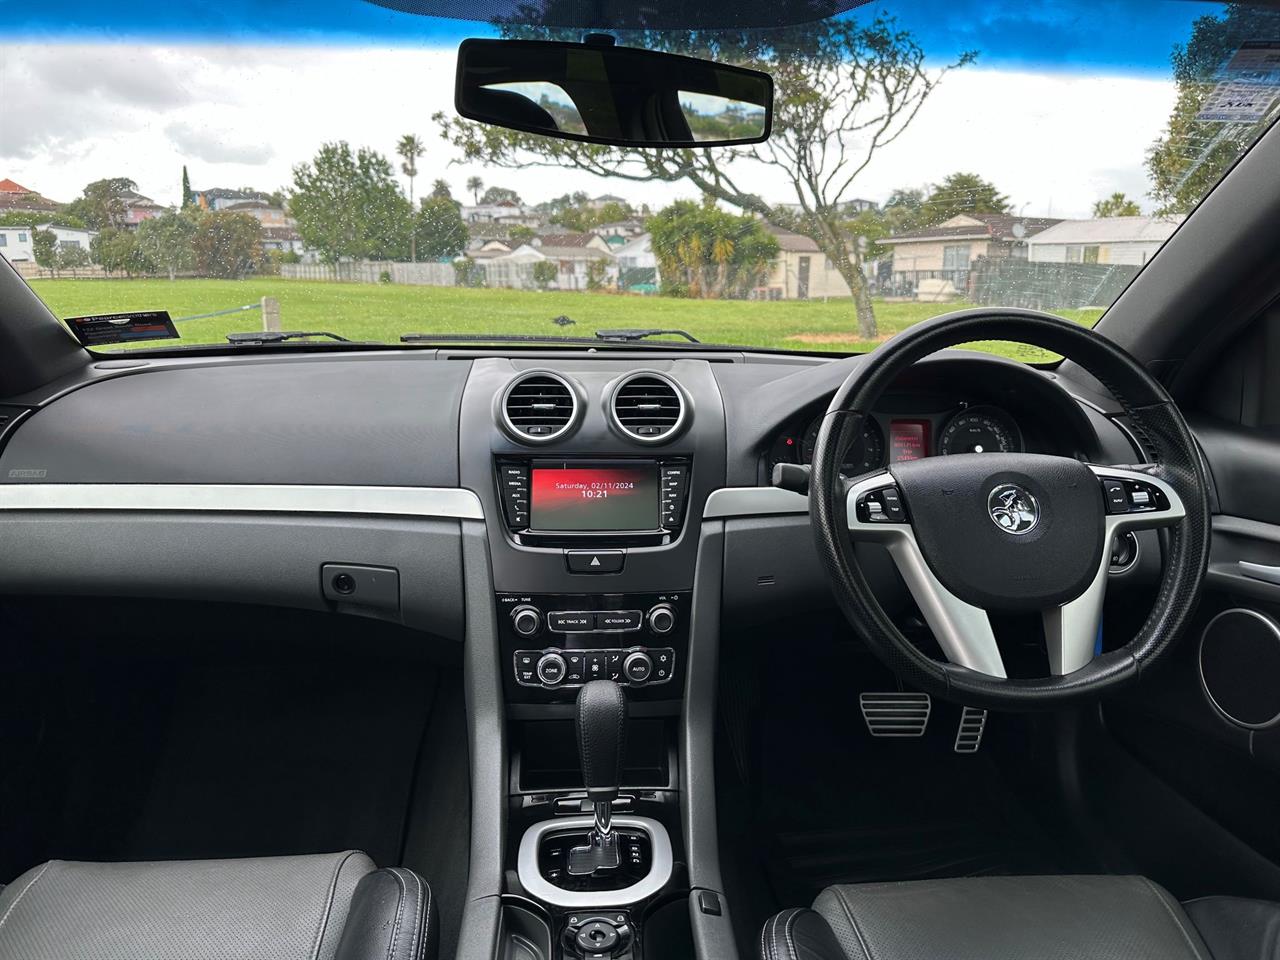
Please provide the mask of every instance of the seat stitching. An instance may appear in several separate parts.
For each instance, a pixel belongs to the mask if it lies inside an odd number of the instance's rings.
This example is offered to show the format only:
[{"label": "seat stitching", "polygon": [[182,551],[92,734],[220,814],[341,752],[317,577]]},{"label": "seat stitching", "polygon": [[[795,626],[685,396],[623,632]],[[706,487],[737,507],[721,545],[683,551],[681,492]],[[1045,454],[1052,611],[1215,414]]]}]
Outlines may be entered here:
[{"label": "seat stitching", "polygon": [[[414,938],[416,945],[411,945],[410,950],[411,960],[417,960],[421,953],[425,940],[423,925],[423,908],[424,902],[423,889],[425,885],[417,873],[411,870],[405,870],[414,879],[417,890],[414,924]],[[396,873],[400,873],[402,868],[393,868]],[[427,896],[429,897],[429,888]]]},{"label": "seat stitching", "polygon": [[352,850],[347,852],[338,862],[334,869],[329,886],[314,944],[311,953],[312,960],[318,960],[320,950],[330,917],[338,879],[345,864],[357,851]]},{"label": "seat stitching", "polygon": [[781,954],[777,947],[777,938],[776,934],[778,919],[778,915],[774,915],[770,920],[768,925],[770,933],[769,934],[768,947],[769,955],[767,960],[780,960]]},{"label": "seat stitching", "polygon": [[1157,887],[1147,877],[1139,877],[1172,920],[1190,949],[1192,954],[1199,960],[1204,960],[1204,956],[1190,936],[1182,922],[1172,909]]},{"label": "seat stitching", "polygon": [[767,941],[767,931],[773,919],[771,916],[762,927],[760,938],[760,952],[762,960],[773,960],[770,956]]},{"label": "seat stitching", "polygon": [[864,938],[854,917],[850,906],[847,902],[843,892],[839,887],[835,888],[836,897],[839,902],[864,953],[867,960],[874,960],[873,954],[870,950],[869,946]]},{"label": "seat stitching", "polygon": [[789,950],[795,960],[799,960],[799,952],[796,948],[792,934],[795,923],[800,915],[802,911],[796,908],[788,917],[783,927],[784,936]]},{"label": "seat stitching", "polygon": [[418,877],[419,884],[425,889],[426,904],[425,909],[419,914],[422,918],[421,923],[421,940],[418,957],[420,958],[425,956],[429,930],[432,892],[430,885]]},{"label": "seat stitching", "polygon": [[48,861],[41,868],[28,884],[19,893],[0,919],[0,927],[2,927],[19,903],[25,896],[36,884],[55,861]]},{"label": "seat stitching", "polygon": [[395,922],[393,926],[392,937],[389,943],[386,955],[388,960],[393,957],[402,925],[404,905],[408,887],[395,869],[387,870],[395,879],[400,889],[400,896],[398,900]]}]

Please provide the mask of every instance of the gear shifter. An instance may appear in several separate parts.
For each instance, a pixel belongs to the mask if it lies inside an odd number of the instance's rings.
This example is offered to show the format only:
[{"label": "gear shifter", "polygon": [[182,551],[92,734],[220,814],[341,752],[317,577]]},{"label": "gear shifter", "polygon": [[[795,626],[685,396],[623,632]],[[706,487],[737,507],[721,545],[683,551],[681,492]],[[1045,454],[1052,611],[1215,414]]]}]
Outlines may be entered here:
[{"label": "gear shifter", "polygon": [[590,875],[601,869],[616,869],[619,864],[619,854],[612,828],[612,802],[619,794],[625,738],[626,700],[623,688],[611,680],[593,680],[584,685],[578,695],[576,705],[576,726],[581,767],[588,798],[593,804],[595,821],[589,845],[570,849],[567,872],[574,875]]}]

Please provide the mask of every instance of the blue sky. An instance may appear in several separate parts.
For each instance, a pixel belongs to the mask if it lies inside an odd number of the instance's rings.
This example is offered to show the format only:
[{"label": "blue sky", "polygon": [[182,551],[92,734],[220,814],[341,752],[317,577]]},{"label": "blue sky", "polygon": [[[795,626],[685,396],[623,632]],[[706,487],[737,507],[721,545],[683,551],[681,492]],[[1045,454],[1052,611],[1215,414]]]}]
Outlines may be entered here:
[{"label": "blue sky", "polygon": [[[862,18],[881,11],[892,13],[917,36],[932,58],[947,58],[966,48],[980,51],[980,63],[987,67],[1168,77],[1171,46],[1187,39],[1191,22],[1198,16],[1220,10],[1221,5],[1190,0],[1114,0],[1105,5],[1047,0],[1038,3],[961,0],[913,0],[909,2],[873,2],[851,14]],[[60,40],[149,39],[160,41],[304,43],[453,46],[461,37],[488,34],[487,25],[400,13],[359,0],[234,0],[175,2],[171,0],[139,0],[122,4],[82,0],[43,0],[37,3],[0,0],[3,16],[0,39]]]}]

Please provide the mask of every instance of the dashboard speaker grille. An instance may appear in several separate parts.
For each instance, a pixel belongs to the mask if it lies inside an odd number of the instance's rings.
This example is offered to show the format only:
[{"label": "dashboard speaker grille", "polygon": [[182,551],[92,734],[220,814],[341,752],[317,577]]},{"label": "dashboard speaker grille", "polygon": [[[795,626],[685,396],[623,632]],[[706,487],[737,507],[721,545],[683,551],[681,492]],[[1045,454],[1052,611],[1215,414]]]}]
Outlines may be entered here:
[{"label": "dashboard speaker grille", "polygon": [[577,413],[578,401],[573,391],[565,381],[553,375],[539,373],[525,375],[509,387],[503,401],[503,415],[508,429],[520,439],[531,442],[546,442],[562,435],[572,426]]},{"label": "dashboard speaker grille", "polygon": [[618,387],[613,395],[612,412],[616,425],[627,435],[644,442],[658,442],[674,434],[682,424],[685,412],[684,399],[678,389],[666,378],[650,374],[637,374],[626,379]]},{"label": "dashboard speaker grille", "polygon": [[924,735],[931,711],[931,700],[928,694],[922,693],[890,692],[876,693],[860,693],[860,708],[870,734],[874,737],[920,737]]}]

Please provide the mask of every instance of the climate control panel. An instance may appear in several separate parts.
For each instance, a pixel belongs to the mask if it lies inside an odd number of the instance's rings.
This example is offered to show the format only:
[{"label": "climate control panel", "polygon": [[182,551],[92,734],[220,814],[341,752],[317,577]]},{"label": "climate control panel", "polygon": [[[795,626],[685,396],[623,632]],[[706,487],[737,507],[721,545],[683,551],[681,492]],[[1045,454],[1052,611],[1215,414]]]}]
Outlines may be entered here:
[{"label": "climate control panel", "polygon": [[676,592],[661,594],[619,594],[525,595],[501,594],[497,597],[499,633],[505,662],[510,666],[505,684],[510,699],[540,702],[570,700],[583,684],[593,679],[609,679],[629,687],[633,699],[674,698],[681,694],[671,683],[676,680],[688,646],[689,594]]}]

